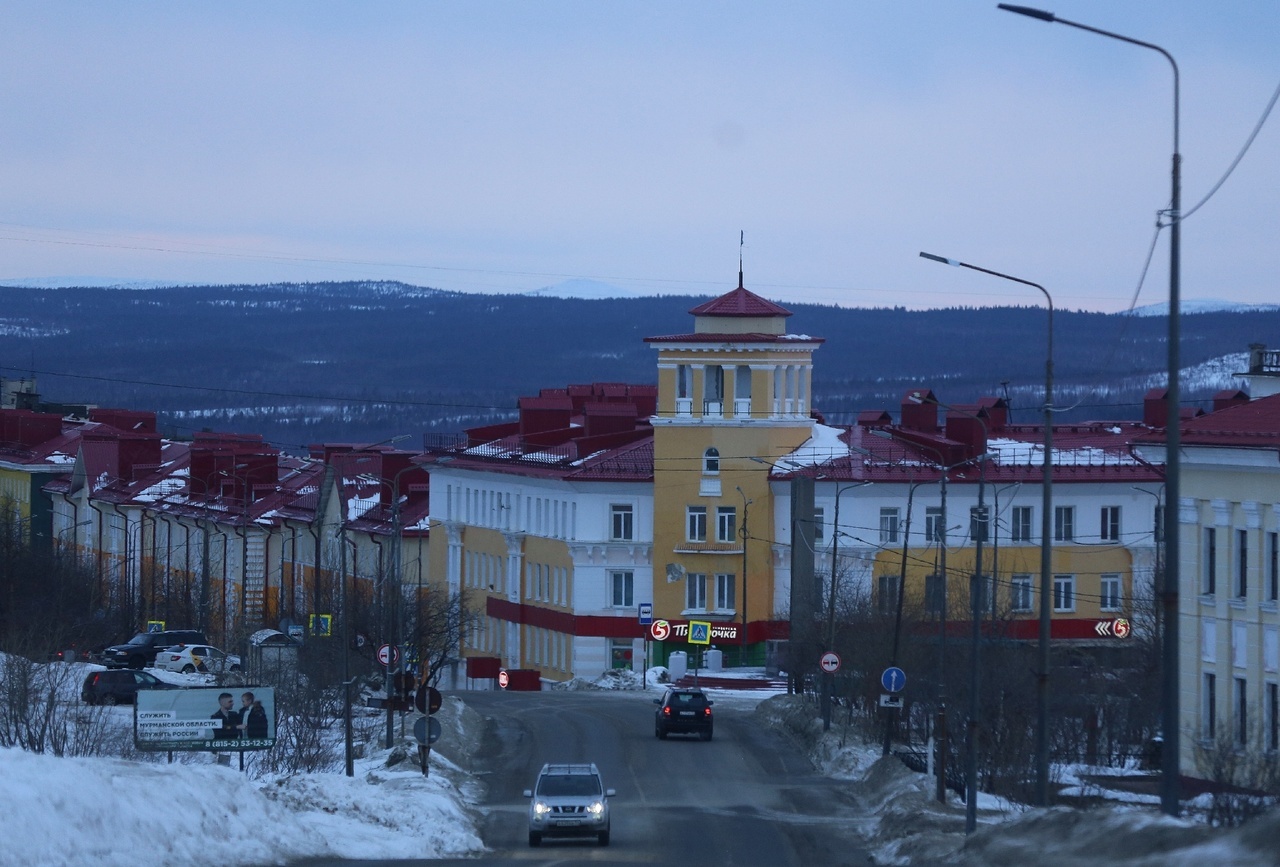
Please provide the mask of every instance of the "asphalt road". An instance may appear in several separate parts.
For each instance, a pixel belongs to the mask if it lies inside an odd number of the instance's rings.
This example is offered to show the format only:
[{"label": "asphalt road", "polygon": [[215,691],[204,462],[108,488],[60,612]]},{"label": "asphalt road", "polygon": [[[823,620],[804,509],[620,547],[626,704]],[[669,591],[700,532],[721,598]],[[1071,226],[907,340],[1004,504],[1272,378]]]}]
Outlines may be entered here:
[{"label": "asphalt road", "polygon": [[[535,693],[483,692],[457,695],[489,720],[477,770],[487,785],[486,817],[479,830],[492,854],[479,860],[491,863],[541,863],[594,862],[705,865],[839,865],[868,863],[867,855],[850,828],[849,817],[859,810],[841,783],[819,776],[791,743],[753,721],[750,701],[729,698],[716,701],[715,739],[706,743],[693,736],[673,735],[661,742],[654,735],[652,694],[599,691],[552,691]],[[527,842],[527,799],[522,796],[544,762],[594,762],[616,795],[612,802],[612,840],[607,850],[590,841],[546,840],[538,850]]]}]

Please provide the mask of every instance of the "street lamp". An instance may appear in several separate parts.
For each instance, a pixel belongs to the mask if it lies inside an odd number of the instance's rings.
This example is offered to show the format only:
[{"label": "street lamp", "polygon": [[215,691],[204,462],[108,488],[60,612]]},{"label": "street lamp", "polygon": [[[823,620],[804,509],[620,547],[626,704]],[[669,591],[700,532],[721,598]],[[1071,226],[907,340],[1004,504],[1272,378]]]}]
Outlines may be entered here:
[{"label": "street lamp", "polygon": [[1048,807],[1049,797],[1048,695],[1049,691],[1051,612],[1050,603],[1051,579],[1052,448],[1053,338],[1053,320],[1054,306],[1050,293],[1040,284],[956,260],[942,257],[921,251],[919,255],[923,258],[957,267],[965,268],[1038,289],[1045,296],[1048,306],[1047,347],[1045,369],[1042,476],[1042,503],[1038,656],[1039,670],[1037,674],[1036,787],[1036,803]]},{"label": "street lamp", "polygon": [[[869,485],[869,481],[836,487],[833,521],[831,576],[829,586],[827,612],[828,625],[827,644],[829,651],[835,652],[835,615],[839,567],[838,554],[838,540],[840,533],[840,525],[839,512],[841,495],[849,490]],[[823,731],[829,731],[831,723],[834,688],[834,673],[827,673],[824,679],[825,687],[823,705]]]},{"label": "street lamp", "polygon": [[987,518],[984,498],[986,461],[989,455],[985,453],[985,445],[989,437],[986,423],[979,416],[964,411],[932,398],[932,403],[975,420],[982,426],[984,434],[984,453],[976,457],[979,465],[979,481],[976,520],[978,531],[975,536],[975,566],[970,578],[971,654],[970,677],[970,710],[967,725],[968,749],[966,755],[966,833],[972,833],[976,827],[978,721],[980,710],[980,629],[982,610],[981,600],[983,543],[987,533]]},{"label": "street lamp", "polygon": [[[400,579],[402,554],[401,547],[402,532],[401,515],[400,479],[407,472],[421,469],[420,464],[410,464],[395,473],[390,482],[369,476],[359,478],[390,486],[391,500],[392,542],[391,573],[383,587],[384,640],[399,651],[401,640],[401,618],[399,614],[399,603],[401,595]],[[386,724],[386,749],[392,749],[394,742],[394,723],[393,690],[391,682],[391,665],[388,663],[385,684],[387,713]]]},{"label": "street lamp", "polygon": [[747,567],[748,515],[748,510],[753,501],[747,497],[741,486],[736,486],[736,490],[742,497],[744,505],[743,512],[743,517],[739,531],[742,541],[742,582],[743,634],[740,649],[739,666],[746,666],[748,634],[747,591],[748,585]]},{"label": "street lamp", "polygon": [[1170,63],[1173,75],[1173,149],[1171,173],[1171,192],[1168,222],[1171,231],[1169,283],[1166,460],[1166,489],[1169,508],[1165,508],[1164,527],[1165,577],[1162,604],[1164,623],[1162,698],[1162,732],[1163,736],[1161,792],[1161,808],[1168,815],[1179,816],[1179,714],[1178,679],[1179,537],[1178,508],[1180,501],[1180,254],[1181,192],[1179,140],[1179,69],[1170,53],[1157,45],[1057,17],[1052,13],[1032,8],[1000,3],[998,8],[1046,22],[1062,24],[1158,52]]},{"label": "street lamp", "polygon": [[[895,621],[891,660],[891,666],[896,667],[898,663],[899,641],[903,608],[903,599],[905,592],[905,574],[908,560],[909,534],[913,496],[915,489],[926,482],[922,480],[909,484],[903,533],[902,554],[895,606]],[[896,708],[887,708],[883,746],[883,755],[888,756],[890,752],[894,719],[896,715]]]}]

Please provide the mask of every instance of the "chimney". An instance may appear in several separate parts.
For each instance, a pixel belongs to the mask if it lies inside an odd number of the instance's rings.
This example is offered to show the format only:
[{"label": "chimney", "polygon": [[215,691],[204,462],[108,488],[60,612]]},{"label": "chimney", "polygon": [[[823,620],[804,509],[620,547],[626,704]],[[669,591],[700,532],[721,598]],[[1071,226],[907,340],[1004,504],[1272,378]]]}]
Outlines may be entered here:
[{"label": "chimney", "polygon": [[1241,389],[1227,389],[1217,392],[1213,397],[1212,412],[1217,412],[1235,406],[1246,404],[1249,402],[1249,395]]},{"label": "chimney", "polygon": [[933,392],[929,389],[923,388],[909,390],[901,401],[901,421],[902,427],[913,430],[930,433],[936,432],[938,428],[938,409]]},{"label": "chimney", "polygon": [[1167,388],[1151,388],[1144,397],[1143,406],[1143,424],[1152,428],[1167,428],[1167,414],[1168,392]]}]

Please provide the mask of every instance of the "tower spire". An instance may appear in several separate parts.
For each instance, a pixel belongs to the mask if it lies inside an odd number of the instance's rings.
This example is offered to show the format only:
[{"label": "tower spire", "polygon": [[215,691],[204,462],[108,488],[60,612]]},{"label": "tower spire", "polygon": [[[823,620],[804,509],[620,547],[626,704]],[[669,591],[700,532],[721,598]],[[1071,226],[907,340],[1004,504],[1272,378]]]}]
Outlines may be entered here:
[{"label": "tower spire", "polygon": [[743,257],[742,250],[744,243],[744,230],[740,230],[740,257],[739,280],[738,289],[744,289],[743,276]]}]

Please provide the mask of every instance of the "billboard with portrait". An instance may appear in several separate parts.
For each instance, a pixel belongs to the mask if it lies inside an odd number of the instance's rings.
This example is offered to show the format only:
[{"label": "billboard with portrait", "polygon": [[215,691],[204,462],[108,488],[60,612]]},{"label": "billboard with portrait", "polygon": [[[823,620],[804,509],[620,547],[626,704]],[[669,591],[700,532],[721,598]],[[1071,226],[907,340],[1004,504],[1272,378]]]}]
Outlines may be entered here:
[{"label": "billboard with portrait", "polygon": [[134,729],[135,746],[140,750],[159,751],[194,751],[237,752],[267,749],[275,745],[276,729],[274,690],[270,687],[240,687],[138,690],[135,708]]}]

